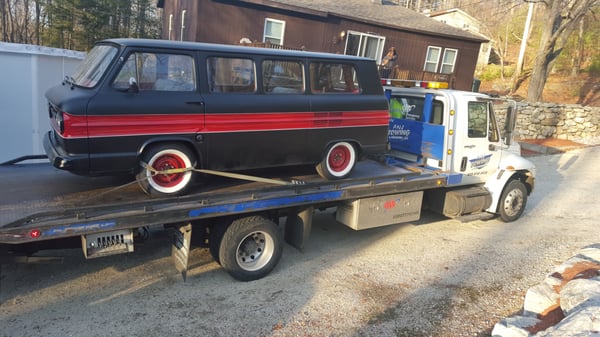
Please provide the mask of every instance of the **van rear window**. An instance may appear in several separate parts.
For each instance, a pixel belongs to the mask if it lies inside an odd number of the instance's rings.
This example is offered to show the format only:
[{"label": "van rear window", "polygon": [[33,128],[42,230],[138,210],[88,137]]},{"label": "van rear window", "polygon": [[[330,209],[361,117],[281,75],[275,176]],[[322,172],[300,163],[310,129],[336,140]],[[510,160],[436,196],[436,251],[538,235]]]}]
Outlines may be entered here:
[{"label": "van rear window", "polygon": [[346,64],[323,62],[310,62],[310,69],[311,89],[313,93],[333,93],[356,94],[360,93],[360,88],[354,65]]},{"label": "van rear window", "polygon": [[289,94],[298,93],[302,93],[305,91],[304,76],[304,67],[301,62],[280,60],[266,60],[262,62],[263,86],[265,93],[270,94],[285,93]]}]

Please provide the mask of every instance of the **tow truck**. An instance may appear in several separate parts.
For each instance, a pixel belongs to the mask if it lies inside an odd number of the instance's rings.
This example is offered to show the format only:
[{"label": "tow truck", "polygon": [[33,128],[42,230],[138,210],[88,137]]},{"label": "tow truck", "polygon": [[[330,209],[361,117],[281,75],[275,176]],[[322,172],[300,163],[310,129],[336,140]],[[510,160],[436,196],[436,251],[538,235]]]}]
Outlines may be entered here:
[{"label": "tow truck", "polygon": [[[80,245],[86,259],[133,252],[135,241],[142,239],[146,231],[154,226],[165,226],[173,232],[172,254],[176,269],[186,278],[190,249],[197,246],[209,249],[212,256],[233,278],[242,281],[256,280],[269,274],[280,260],[285,242],[301,250],[310,236],[313,216],[316,211],[333,209],[337,221],[355,230],[418,221],[423,210],[428,209],[448,217],[469,220],[498,216],[505,222],[515,221],[521,216],[534,186],[535,166],[514,151],[513,136],[517,111],[515,102],[507,103],[480,93],[444,89],[440,83],[423,82],[417,87],[406,88],[405,83],[384,79],[383,83],[390,108],[389,151],[359,162],[349,177],[341,180],[328,181],[301,167],[282,170],[235,173],[206,171],[201,173],[215,176],[206,185],[197,186],[189,195],[154,199],[140,193],[127,178],[110,178],[84,179],[59,171],[46,164],[9,162],[0,166],[0,184],[4,189],[0,209],[0,255],[14,259],[23,258],[43,249]],[[499,108],[507,111],[505,121],[497,121],[494,111]]]}]

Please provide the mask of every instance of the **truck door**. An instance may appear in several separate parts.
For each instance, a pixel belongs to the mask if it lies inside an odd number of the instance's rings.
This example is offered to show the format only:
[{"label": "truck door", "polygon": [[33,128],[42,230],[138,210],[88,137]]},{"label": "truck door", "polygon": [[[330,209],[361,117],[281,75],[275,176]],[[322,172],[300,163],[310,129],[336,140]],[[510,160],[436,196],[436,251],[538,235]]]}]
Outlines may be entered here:
[{"label": "truck door", "polygon": [[456,129],[461,129],[460,142],[457,142],[454,155],[454,170],[463,174],[463,183],[467,184],[474,183],[485,182],[488,177],[496,173],[501,157],[501,141],[493,111],[491,102],[483,100],[472,99],[463,101],[458,103],[459,106],[458,113],[467,112],[457,120],[463,124]]}]

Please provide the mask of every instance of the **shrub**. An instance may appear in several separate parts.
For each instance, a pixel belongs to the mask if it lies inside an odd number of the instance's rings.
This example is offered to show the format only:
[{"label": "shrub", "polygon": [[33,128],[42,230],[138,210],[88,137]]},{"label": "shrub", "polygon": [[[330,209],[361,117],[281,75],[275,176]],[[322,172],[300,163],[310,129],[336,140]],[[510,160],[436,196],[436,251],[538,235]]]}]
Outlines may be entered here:
[{"label": "shrub", "polygon": [[[490,81],[502,78],[501,77],[501,66],[496,64],[488,64],[484,68],[479,75],[479,79],[486,81]],[[514,66],[504,66],[504,77],[511,77],[514,72]]]}]

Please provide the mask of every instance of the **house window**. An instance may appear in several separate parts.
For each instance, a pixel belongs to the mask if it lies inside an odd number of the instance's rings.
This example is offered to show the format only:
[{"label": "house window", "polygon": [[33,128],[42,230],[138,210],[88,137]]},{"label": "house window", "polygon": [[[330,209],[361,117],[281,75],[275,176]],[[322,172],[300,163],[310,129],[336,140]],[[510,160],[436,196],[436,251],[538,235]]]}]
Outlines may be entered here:
[{"label": "house window", "polygon": [[267,18],[265,20],[263,42],[269,42],[273,44],[282,45],[284,41],[285,21],[278,20]]},{"label": "house window", "polygon": [[429,46],[427,50],[427,53],[424,67],[424,71],[433,72],[437,72],[441,51],[440,47]]},{"label": "house window", "polygon": [[445,74],[450,74],[454,72],[454,68],[457,54],[457,50],[455,49],[445,49],[444,51],[440,73]]},{"label": "house window", "polygon": [[[438,72],[444,74],[449,74],[453,73],[457,56],[458,50],[449,48],[443,49],[440,47],[432,46],[428,46],[427,53],[424,67],[424,71],[431,72]],[[441,58],[441,64],[439,63]]]},{"label": "house window", "polygon": [[381,59],[385,42],[385,37],[371,34],[367,34],[353,31],[349,31],[346,43],[345,54],[349,55],[353,55],[371,58],[377,61],[378,64],[381,63]]}]

